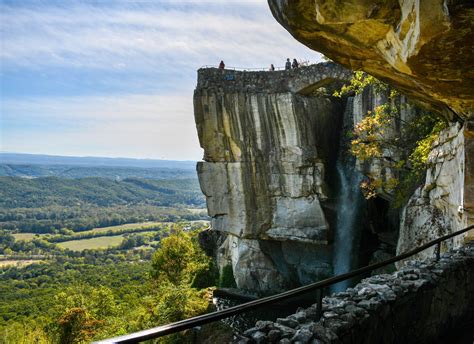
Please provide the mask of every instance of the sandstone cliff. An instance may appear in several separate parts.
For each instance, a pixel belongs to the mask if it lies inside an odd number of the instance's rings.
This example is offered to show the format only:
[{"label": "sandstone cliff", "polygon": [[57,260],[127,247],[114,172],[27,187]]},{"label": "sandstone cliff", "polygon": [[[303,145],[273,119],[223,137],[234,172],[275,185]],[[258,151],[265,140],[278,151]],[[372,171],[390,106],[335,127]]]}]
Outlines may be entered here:
[{"label": "sandstone cliff", "polygon": [[[398,253],[402,253],[425,242],[447,234],[454,230],[464,228],[474,223],[473,206],[473,186],[474,169],[472,161],[474,153],[473,146],[473,129],[466,123],[463,127],[458,123],[454,123],[441,133],[428,158],[429,168],[426,174],[425,184],[418,188],[402,211],[400,227],[400,236],[397,249]],[[442,250],[462,246],[464,238],[460,236],[443,243]],[[434,247],[419,254],[419,259],[434,255]]]},{"label": "sandstone cliff", "polygon": [[[366,202],[340,189],[349,187],[357,192],[359,183],[350,176],[361,171],[388,177],[391,172],[377,164],[358,164],[347,156],[346,134],[365,114],[386,101],[386,97],[377,94],[371,89],[355,97],[334,98],[331,90],[350,78],[350,72],[331,62],[288,71],[274,72],[243,72],[203,69],[198,71],[198,84],[194,94],[195,117],[205,161],[198,164],[198,173],[202,190],[206,196],[212,230],[224,233],[215,250],[220,269],[230,264],[238,287],[259,292],[273,292],[309,283],[332,275],[341,255],[346,256],[344,269],[354,267],[357,260],[363,263],[394,253],[398,234],[397,215],[390,214],[388,202],[382,199]],[[415,114],[401,95],[398,100],[400,118],[406,120]],[[341,219],[341,197],[347,197],[347,209],[354,208],[353,219]],[[338,237],[336,231],[340,222],[346,223],[351,232]],[[392,135],[400,135],[400,127],[392,127]],[[335,162],[345,160],[343,171]],[[364,247],[360,251],[357,245],[361,241]]]},{"label": "sandstone cliff", "polygon": [[448,117],[457,116],[467,119],[474,117],[474,67],[472,35],[474,24],[474,5],[469,1],[413,0],[369,1],[361,0],[305,0],[301,1],[269,0],[270,8],[275,18],[298,40],[309,47],[324,54],[339,63],[353,70],[363,70],[394,86],[403,93],[419,101],[435,111],[444,112]]},{"label": "sandstone cliff", "polygon": [[299,1],[269,0],[269,6],[275,18],[299,41],[351,69],[361,69],[388,83],[433,111],[442,114],[453,121],[452,126],[443,133],[430,156],[431,167],[426,176],[426,184],[417,190],[402,213],[399,252],[422,243],[439,234],[454,231],[473,223],[474,156],[472,138],[474,111],[474,68],[472,31],[474,26],[474,5],[465,1],[437,1],[403,0],[379,1],[350,0],[341,2],[334,0],[307,0]]},{"label": "sandstone cliff", "polygon": [[331,63],[289,71],[252,73],[207,69],[198,71],[198,84],[194,97],[195,115],[201,146],[205,149],[204,162],[198,163],[198,171],[201,187],[206,196],[212,229],[230,234],[219,250],[218,260],[221,267],[232,265],[238,287],[258,291],[271,291],[284,289],[330,275],[331,271],[331,253],[329,224],[321,203],[327,198],[327,167],[333,165],[337,150],[343,104],[341,100],[329,97],[308,95],[308,89],[316,89],[334,80],[343,80],[349,78],[350,72],[336,65]]}]

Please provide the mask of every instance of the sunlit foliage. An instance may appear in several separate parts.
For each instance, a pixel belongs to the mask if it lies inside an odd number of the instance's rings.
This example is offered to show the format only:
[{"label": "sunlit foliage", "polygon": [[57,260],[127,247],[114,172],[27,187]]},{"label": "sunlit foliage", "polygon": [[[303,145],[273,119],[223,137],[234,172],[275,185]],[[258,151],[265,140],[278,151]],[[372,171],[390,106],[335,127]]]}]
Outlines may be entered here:
[{"label": "sunlit foliage", "polygon": [[[390,169],[390,176],[368,174],[360,185],[366,197],[371,198],[381,193],[394,195],[395,199],[394,205],[398,207],[403,205],[414,189],[422,180],[427,167],[428,155],[434,142],[442,129],[446,128],[447,124],[441,117],[421,110],[417,110],[417,115],[407,121],[402,120],[399,112],[401,106],[397,100],[399,96],[398,92],[394,90],[379,80],[361,71],[355,71],[349,85],[344,85],[340,90],[335,92],[334,96],[340,97],[353,94],[360,94],[370,86],[374,90],[375,94],[382,95],[386,100],[384,104],[375,107],[373,111],[369,111],[360,122],[356,124],[351,135],[351,153],[361,162],[372,162],[377,161],[382,170]],[[393,129],[399,126],[401,135],[395,134]]]}]

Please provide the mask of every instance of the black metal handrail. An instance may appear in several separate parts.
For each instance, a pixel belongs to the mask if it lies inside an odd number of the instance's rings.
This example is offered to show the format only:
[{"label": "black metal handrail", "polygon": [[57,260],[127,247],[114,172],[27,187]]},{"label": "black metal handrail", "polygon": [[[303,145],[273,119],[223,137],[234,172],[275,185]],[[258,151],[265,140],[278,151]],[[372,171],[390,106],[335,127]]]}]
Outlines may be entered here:
[{"label": "black metal handrail", "polygon": [[336,276],[317,282],[274,295],[262,298],[222,310],[202,315],[149,329],[97,342],[97,344],[128,343],[137,343],[175,333],[213,322],[252,310],[262,306],[271,304],[313,291],[328,287],[336,283],[361,275],[365,274],[377,269],[405,259],[414,255],[434,245],[438,245],[436,252],[438,260],[440,253],[440,244],[444,241],[466,232],[474,228],[474,225],[433,240],[416,248],[386,260],[363,267],[341,275]]}]

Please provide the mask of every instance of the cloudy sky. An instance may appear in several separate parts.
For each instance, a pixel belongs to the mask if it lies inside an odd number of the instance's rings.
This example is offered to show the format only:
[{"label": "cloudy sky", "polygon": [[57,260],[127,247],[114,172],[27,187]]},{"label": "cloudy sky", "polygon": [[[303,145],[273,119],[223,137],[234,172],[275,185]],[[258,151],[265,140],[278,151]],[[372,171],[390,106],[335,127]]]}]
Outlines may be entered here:
[{"label": "cloudy sky", "polygon": [[228,66],[252,68],[284,65],[286,57],[318,62],[321,56],[294,40],[273,18],[265,0],[243,1],[150,1],[115,0],[69,1],[0,0],[0,75],[1,79],[0,120],[0,151],[64,155],[157,158],[181,160],[198,160],[202,158],[194,123],[192,104],[192,94],[196,81],[196,70],[204,65],[217,65],[222,58]]}]

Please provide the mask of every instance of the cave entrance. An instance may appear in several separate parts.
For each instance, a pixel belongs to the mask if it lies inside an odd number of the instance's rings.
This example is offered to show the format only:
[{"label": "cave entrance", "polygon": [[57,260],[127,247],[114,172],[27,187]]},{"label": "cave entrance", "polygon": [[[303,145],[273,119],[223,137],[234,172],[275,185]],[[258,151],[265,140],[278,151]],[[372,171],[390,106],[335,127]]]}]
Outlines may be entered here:
[{"label": "cave entrance", "polygon": [[[376,196],[366,201],[366,214],[363,226],[366,229],[362,231],[360,256],[361,254],[361,264],[365,265],[378,262],[395,256],[398,237],[399,235],[399,210],[392,208],[389,201],[381,197]],[[392,268],[385,268],[383,272],[389,272]]]}]

